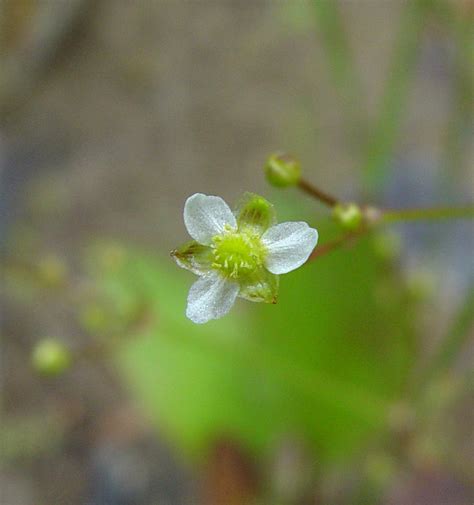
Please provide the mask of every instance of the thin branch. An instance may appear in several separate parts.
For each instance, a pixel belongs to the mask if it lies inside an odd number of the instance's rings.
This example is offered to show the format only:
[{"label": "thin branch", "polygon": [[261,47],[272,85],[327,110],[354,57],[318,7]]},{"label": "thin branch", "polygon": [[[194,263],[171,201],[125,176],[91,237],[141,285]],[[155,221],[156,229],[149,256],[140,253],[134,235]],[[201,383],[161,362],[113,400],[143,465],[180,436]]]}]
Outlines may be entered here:
[{"label": "thin branch", "polygon": [[[391,223],[421,220],[460,219],[474,218],[474,206],[456,207],[440,207],[408,209],[397,209],[385,210],[370,206],[360,207],[364,217],[360,228],[354,231],[348,232],[340,237],[317,247],[309,257],[307,262],[312,261],[331,252],[352,241],[356,240],[378,226]],[[336,199],[327,194],[315,187],[303,181],[304,185],[304,190],[313,196],[332,208],[338,203]]]},{"label": "thin branch", "polygon": [[474,217],[474,206],[466,206],[462,207],[439,207],[425,208],[405,209],[381,210],[380,221],[382,223],[388,223],[408,221],[421,220],[457,219],[466,219]]},{"label": "thin branch", "polygon": [[374,132],[369,142],[362,168],[362,173],[366,187],[372,192],[382,183],[386,174],[386,169],[392,155],[400,130],[403,113],[406,107],[411,83],[413,79],[413,71],[415,66],[422,31],[426,23],[426,14],[432,7],[430,0],[412,0],[405,3],[401,18],[399,32],[390,69],[379,109],[380,113],[374,126]]},{"label": "thin branch", "polygon": [[308,258],[307,263],[338,249],[343,246],[349,244],[353,243],[362,236],[369,232],[369,228],[365,227],[360,230],[361,231],[347,233],[338,238],[321,245],[316,248]]},{"label": "thin branch", "polygon": [[[313,0],[312,5],[322,46],[326,57],[332,82],[342,101],[350,129],[349,138],[353,140],[360,138],[361,134],[365,134],[366,125],[368,118],[364,108],[363,92],[359,75],[357,75],[353,52],[345,26],[339,3],[334,0]],[[364,136],[362,144],[367,141]]]},{"label": "thin branch", "polygon": [[305,180],[304,179],[300,179],[298,186],[301,190],[305,192],[311,196],[319,200],[324,204],[332,208],[339,203],[338,199],[331,195],[323,191],[317,187]]}]

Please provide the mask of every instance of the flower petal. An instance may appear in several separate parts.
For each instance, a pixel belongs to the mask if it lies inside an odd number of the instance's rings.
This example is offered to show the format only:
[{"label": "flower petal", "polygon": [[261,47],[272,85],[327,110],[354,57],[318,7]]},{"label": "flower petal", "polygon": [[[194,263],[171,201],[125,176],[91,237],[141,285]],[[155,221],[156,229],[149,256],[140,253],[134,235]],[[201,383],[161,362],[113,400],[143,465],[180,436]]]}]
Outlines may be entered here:
[{"label": "flower petal", "polygon": [[221,197],[214,196],[210,196],[198,193],[188,198],[185,203],[184,212],[184,221],[189,234],[199,243],[207,245],[211,243],[212,237],[221,233],[224,231],[224,226],[227,224],[236,229],[237,224],[235,217],[230,209]]},{"label": "flower petal", "polygon": [[268,270],[275,274],[282,274],[293,270],[305,263],[312,251],[316,245],[318,238],[318,233],[316,229],[311,228],[304,222],[285,222],[272,227],[263,234],[262,241],[267,248],[268,252],[265,265]]},{"label": "flower petal", "polygon": [[205,275],[211,270],[213,258],[211,247],[200,244],[196,241],[193,240],[185,244],[177,249],[172,251],[171,255],[179,266],[198,275]]},{"label": "flower petal", "polygon": [[202,277],[193,284],[189,292],[186,313],[187,317],[192,321],[199,324],[205,323],[212,319],[217,319],[225,315],[230,309],[234,303],[239,291],[239,287],[238,283],[229,281],[215,273]]}]

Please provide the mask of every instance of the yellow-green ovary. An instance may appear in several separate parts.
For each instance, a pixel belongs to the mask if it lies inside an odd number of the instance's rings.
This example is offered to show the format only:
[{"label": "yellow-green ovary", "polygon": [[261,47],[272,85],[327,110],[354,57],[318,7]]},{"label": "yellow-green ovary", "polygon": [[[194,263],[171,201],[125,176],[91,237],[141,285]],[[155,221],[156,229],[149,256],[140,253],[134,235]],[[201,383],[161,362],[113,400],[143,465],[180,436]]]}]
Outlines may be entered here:
[{"label": "yellow-green ovary", "polygon": [[237,279],[250,274],[263,265],[266,254],[266,250],[261,241],[259,236],[251,233],[251,231],[226,231],[226,232],[213,238],[213,268],[220,270],[222,274],[233,279]]}]

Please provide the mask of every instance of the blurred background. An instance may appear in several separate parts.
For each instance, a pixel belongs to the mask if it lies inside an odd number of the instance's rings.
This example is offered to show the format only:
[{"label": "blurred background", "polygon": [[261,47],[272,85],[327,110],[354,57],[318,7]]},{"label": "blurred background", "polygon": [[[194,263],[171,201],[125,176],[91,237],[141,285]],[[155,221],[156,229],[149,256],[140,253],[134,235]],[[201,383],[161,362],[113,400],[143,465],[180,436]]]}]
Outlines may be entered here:
[{"label": "blurred background", "polygon": [[1,505],[310,505],[471,505],[474,499],[473,226],[469,221],[405,224],[379,230],[350,247],[337,250],[282,278],[278,305],[270,306],[239,301],[226,318],[199,327],[184,317],[187,291],[195,278],[172,263],[168,252],[188,239],[181,217],[185,198],[196,192],[219,195],[232,204],[245,190],[262,194],[275,204],[280,220],[306,220],[319,229],[321,245],[340,233],[325,207],[295,189],[277,190],[266,184],[262,168],[271,152],[289,150],[301,160],[305,178],[344,199],[389,207],[465,204],[473,200],[474,162],[473,123],[474,3],[469,0],[256,0],[98,0],[0,0],[0,246],[2,250],[0,493]]}]

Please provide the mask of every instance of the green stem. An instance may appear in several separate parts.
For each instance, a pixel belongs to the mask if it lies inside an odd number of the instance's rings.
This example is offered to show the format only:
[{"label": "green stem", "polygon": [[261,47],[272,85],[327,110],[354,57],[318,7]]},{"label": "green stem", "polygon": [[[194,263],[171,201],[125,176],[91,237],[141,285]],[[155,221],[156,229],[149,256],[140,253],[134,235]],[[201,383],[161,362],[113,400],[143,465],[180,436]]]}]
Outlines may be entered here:
[{"label": "green stem", "polygon": [[321,245],[316,248],[310,256],[307,261],[310,262],[335,250],[352,241],[355,241],[369,232],[373,227],[384,224],[389,224],[399,222],[405,222],[421,220],[429,220],[474,218],[474,206],[467,206],[465,207],[439,207],[420,209],[380,210],[372,207],[366,208],[366,218],[367,222],[358,230],[347,233],[334,240]]},{"label": "green stem", "polygon": [[361,133],[366,122],[362,100],[362,87],[357,75],[349,41],[344,26],[340,10],[335,0],[313,0],[312,5],[325,54],[330,70],[332,81],[345,106],[351,128],[351,138]]},{"label": "green stem", "polygon": [[421,33],[426,21],[426,14],[431,7],[431,2],[427,0],[411,0],[406,3],[400,24],[400,29],[388,79],[380,106],[381,111],[374,127],[374,132],[368,146],[364,164],[362,168],[362,174],[366,186],[371,193],[382,183],[399,134],[404,111],[407,101],[410,84],[413,76]]},{"label": "green stem", "polygon": [[466,219],[474,217],[474,206],[466,206],[464,207],[440,207],[413,209],[387,210],[381,212],[380,223],[388,223],[408,221],[423,220],[456,219]]},{"label": "green stem", "polygon": [[333,251],[343,246],[351,241],[354,241],[366,232],[367,230],[365,227],[361,232],[357,233],[353,232],[351,233],[347,233],[333,240],[321,245],[314,249],[312,253],[309,257],[307,261],[308,262],[312,261]]},{"label": "green stem", "polygon": [[473,119],[474,107],[474,75],[473,66],[469,63],[474,61],[474,30],[472,29],[474,20],[474,9],[464,14],[456,13],[456,8],[452,3],[440,2],[437,6],[441,20],[450,30],[455,43],[453,86],[453,104],[446,131],[446,143],[442,161],[446,180],[445,184],[449,188],[457,178],[452,176],[465,171],[468,160],[466,147],[471,140],[468,131]]}]

